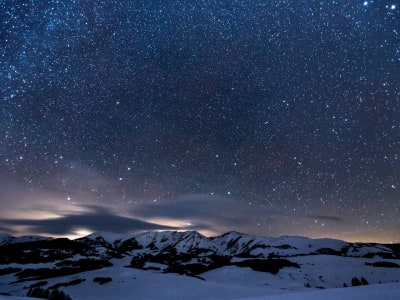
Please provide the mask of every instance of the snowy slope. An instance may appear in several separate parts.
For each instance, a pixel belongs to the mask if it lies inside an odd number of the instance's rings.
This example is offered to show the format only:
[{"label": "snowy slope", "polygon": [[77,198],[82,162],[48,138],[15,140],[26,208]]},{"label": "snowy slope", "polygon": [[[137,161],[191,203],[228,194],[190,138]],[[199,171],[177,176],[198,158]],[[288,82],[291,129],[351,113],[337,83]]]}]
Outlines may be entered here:
[{"label": "snowy slope", "polygon": [[[63,239],[45,240],[28,237],[25,244],[22,239],[6,236],[1,239],[9,244],[0,245],[1,260],[0,267],[0,294],[5,293],[15,296],[25,296],[32,285],[41,282],[44,289],[56,285],[74,299],[211,299],[288,299],[337,299],[371,299],[365,295],[372,295],[374,291],[384,290],[386,299],[399,299],[400,258],[398,253],[384,245],[375,244],[353,243],[329,239],[311,239],[303,237],[284,237],[274,238],[253,236],[232,232],[217,237],[209,238],[193,231],[183,232],[165,231],[163,232],[149,232],[132,236],[96,233],[73,241]],[[365,278],[371,286],[341,288],[351,285],[354,277],[358,279]],[[101,285],[93,280],[98,277],[109,278],[110,282]],[[17,243],[8,243],[20,239]]]},{"label": "snowy slope", "polygon": [[391,253],[390,249],[382,245],[357,243],[348,243],[340,240],[330,239],[313,239],[305,237],[297,237],[285,236],[276,238],[252,236],[235,232],[231,232],[210,239],[225,252],[235,256],[242,255],[258,256],[267,257],[272,253],[279,256],[290,256],[310,254],[330,254],[334,253],[338,254],[358,257],[374,253]]},{"label": "snowy slope", "polygon": [[216,252],[220,251],[219,247],[211,240],[203,235],[195,231],[180,232],[174,231],[164,231],[162,232],[149,232],[141,234],[135,237],[139,244],[144,248],[148,248],[154,250],[162,251],[172,247],[176,249],[178,253],[187,252],[194,250],[202,249]]},{"label": "snowy slope", "polygon": [[[393,284],[386,284],[357,287],[325,290],[318,290],[306,292],[292,293],[277,295],[264,295],[260,297],[235,298],[239,300],[307,300],[311,299],[316,300],[356,300],[375,299],[394,300],[398,300],[400,295],[400,284]],[[113,298],[100,297],[97,299],[147,299],[132,293],[126,293],[126,291],[119,291],[119,293],[113,295]],[[225,297],[225,292],[222,288],[221,290],[216,290],[214,294],[207,298],[197,298],[200,299],[229,299]],[[35,298],[9,296],[0,296],[0,300],[30,300]],[[167,299],[160,295],[160,298],[152,298],[155,299]]]},{"label": "snowy slope", "polygon": [[293,293],[281,295],[257,297],[253,298],[243,298],[240,300],[300,300],[307,299],[320,300],[360,300],[373,299],[396,300],[400,299],[400,284],[393,284],[374,285],[358,287],[346,288],[342,288],[327,290],[322,290],[309,292]]}]

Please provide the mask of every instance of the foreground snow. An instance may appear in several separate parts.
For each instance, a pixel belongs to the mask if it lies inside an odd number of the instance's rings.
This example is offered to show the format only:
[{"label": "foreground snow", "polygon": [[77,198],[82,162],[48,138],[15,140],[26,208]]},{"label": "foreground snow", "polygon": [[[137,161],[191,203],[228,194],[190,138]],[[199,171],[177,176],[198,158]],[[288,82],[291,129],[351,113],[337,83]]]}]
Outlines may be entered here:
[{"label": "foreground snow", "polygon": [[[397,283],[374,285],[358,287],[323,290],[316,290],[308,292],[301,292],[278,295],[244,298],[236,298],[238,300],[300,300],[304,299],[323,300],[335,300],[339,299],[344,300],[356,300],[375,299],[396,300],[400,299],[400,284]],[[121,291],[117,294],[115,294],[112,298],[97,296],[97,299],[166,299],[165,295],[160,295],[156,298],[143,298],[135,293],[131,293],[125,294],[126,291]],[[209,297],[205,298],[200,295],[197,296],[192,294],[187,298],[194,299],[234,299],[236,297],[227,298],[223,290],[217,292]],[[32,299],[34,298],[20,297],[15,297],[1,296],[0,294],[0,300],[25,300]],[[184,296],[181,298],[179,297],[174,299],[188,299]]]},{"label": "foreground snow", "polygon": [[[86,273],[59,278],[48,279],[50,285],[84,277],[85,281],[79,284],[60,288],[74,300],[115,299],[133,299],[194,300],[201,299],[226,300],[231,299],[244,300],[279,299],[283,300],[306,299],[351,299],[355,300],[360,299],[400,299],[400,283],[375,284],[359,287],[338,288],[342,278],[334,280],[340,272],[349,272],[353,270],[352,274],[356,273],[355,269],[357,262],[352,258],[340,258],[329,256],[322,256],[319,261],[313,258],[314,263],[321,266],[330,261],[338,268],[320,268],[316,270],[306,263],[309,258],[300,256],[299,260],[303,260],[303,270],[286,268],[282,270],[276,275],[260,272],[255,272],[249,268],[240,268],[233,266],[225,267],[207,272],[201,275],[205,280],[174,274],[165,274],[155,271],[146,271],[123,267],[129,262],[127,257],[121,260],[113,260],[114,267],[101,269]],[[332,281],[326,289],[316,289],[317,282],[311,281],[312,288],[306,288],[300,276],[300,271],[309,277],[315,271],[323,281]],[[112,281],[103,285],[93,282],[94,277],[112,277]],[[385,270],[389,273],[386,279],[387,283],[391,277],[399,273],[397,269]],[[378,273],[376,269],[372,269],[372,273]],[[0,299],[19,299],[6,297]],[[376,275],[384,279],[381,273]],[[16,290],[21,286],[15,285]],[[25,295],[27,290],[23,289]]]},{"label": "foreground snow", "polygon": [[356,300],[375,299],[396,300],[400,299],[400,284],[396,283],[386,284],[365,286],[359,287],[343,288],[306,292],[285,294],[281,295],[259,297],[253,298],[243,298],[240,300],[301,300],[305,299],[322,300]]}]

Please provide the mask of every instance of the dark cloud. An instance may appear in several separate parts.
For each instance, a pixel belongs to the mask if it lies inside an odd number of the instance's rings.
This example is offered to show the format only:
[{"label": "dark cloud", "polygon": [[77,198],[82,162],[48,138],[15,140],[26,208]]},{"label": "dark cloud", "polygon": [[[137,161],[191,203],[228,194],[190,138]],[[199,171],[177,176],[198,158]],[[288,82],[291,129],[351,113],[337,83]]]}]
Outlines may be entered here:
[{"label": "dark cloud", "polygon": [[264,209],[250,205],[246,203],[241,203],[236,200],[218,195],[204,194],[189,194],[172,200],[143,205],[136,207],[131,211],[133,215],[152,218],[169,218],[177,220],[186,220],[192,222],[191,230],[195,226],[205,229],[211,227],[209,224],[217,224],[222,227],[227,226],[241,226],[249,224],[250,220],[249,216],[262,216],[266,217],[278,214],[276,211]]},{"label": "dark cloud", "polygon": [[102,207],[88,206],[85,208],[89,208],[89,212],[77,213],[68,213],[59,218],[32,220],[26,219],[11,219],[1,221],[5,224],[13,226],[26,226],[30,227],[30,232],[37,234],[47,234],[66,235],[71,234],[75,230],[83,228],[92,231],[102,231],[118,233],[128,233],[148,230],[177,229],[174,227],[161,225],[143,221],[138,219],[121,216],[116,215],[109,210]]}]

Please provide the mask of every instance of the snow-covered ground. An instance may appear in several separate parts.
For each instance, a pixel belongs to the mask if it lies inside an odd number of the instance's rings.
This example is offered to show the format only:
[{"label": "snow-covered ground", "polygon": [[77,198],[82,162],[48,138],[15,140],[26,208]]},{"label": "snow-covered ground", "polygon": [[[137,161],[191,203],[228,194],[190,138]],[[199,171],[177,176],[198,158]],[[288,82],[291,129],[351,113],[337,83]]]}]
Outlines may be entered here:
[{"label": "snow-covered ground", "polygon": [[[238,300],[310,300],[308,299],[317,300],[362,300],[371,299],[394,300],[398,300],[400,297],[400,284],[396,283],[373,285],[359,287],[343,288],[324,290],[316,290],[305,292],[292,293],[276,295],[268,295],[268,294],[258,297],[235,298]],[[100,296],[96,299],[138,299],[136,300],[145,299],[168,299],[163,296],[165,295],[160,295],[159,298],[142,298],[139,294],[132,292],[121,291],[117,294],[114,294],[112,298],[108,298],[105,296]],[[187,298],[175,298],[178,299],[236,299],[234,298],[227,298],[224,290],[214,292],[216,293],[209,298],[205,298],[200,295],[196,298],[189,297]],[[35,298],[11,296],[0,296],[0,300],[30,300]],[[94,297],[89,298],[94,300]]]},{"label": "snow-covered ground", "polygon": [[373,299],[392,300],[396,300],[400,299],[400,284],[396,283],[391,284],[371,285],[367,286],[347,288],[340,288],[336,289],[322,290],[307,292],[283,294],[284,295],[265,296],[253,298],[244,298],[241,300],[303,300],[307,299],[318,300],[360,300]]},{"label": "snow-covered ground", "polygon": [[[284,268],[276,276],[268,273],[254,271],[249,268],[241,268],[234,266],[229,266],[206,272],[202,276],[205,280],[173,274],[164,274],[153,271],[146,271],[122,267],[129,262],[113,261],[115,266],[119,265],[119,271],[111,274],[108,269],[94,270],[83,284],[88,288],[83,288],[78,285],[62,289],[74,299],[163,299],[180,299],[184,300],[195,299],[243,299],[276,295],[288,294],[287,299],[301,299],[296,297],[307,291],[312,290],[322,298],[327,299],[324,295],[333,293],[332,299],[342,299],[347,294],[350,298],[354,294],[362,293],[359,299],[375,299],[364,295],[371,295],[372,291],[383,289],[379,284],[369,286],[366,293],[363,288],[341,288],[344,282],[351,287],[351,278],[355,276],[359,277],[364,276],[372,283],[389,282],[395,278],[400,280],[400,269],[390,269],[369,267],[370,271],[362,262],[352,258],[346,258],[324,255],[314,257],[298,257],[297,261],[302,264],[302,269]],[[113,277],[113,282],[101,286],[92,282],[92,278],[97,277]],[[382,299],[400,299],[400,283],[389,285],[395,298],[379,298]],[[319,289],[322,287],[326,288],[325,293]],[[305,299],[316,299],[312,294],[307,296],[314,297]],[[310,288],[304,287],[308,281]],[[385,287],[385,295],[389,293]]]},{"label": "snow-covered ground", "polygon": [[[384,261],[400,264],[399,259],[382,258],[378,255],[366,256],[359,255],[381,252],[385,254],[389,251],[384,245],[362,245],[352,244],[350,248],[345,242],[327,239],[315,240],[299,237],[263,238],[232,233],[213,239],[209,239],[196,233],[149,233],[138,235],[137,240],[144,248],[137,250],[130,250],[120,257],[109,258],[112,266],[62,277],[45,279],[44,289],[57,284],[78,280],[78,284],[59,287],[74,300],[109,299],[164,299],[179,300],[216,299],[220,300],[231,299],[243,300],[278,299],[284,300],[301,299],[365,299],[400,300],[400,268],[374,267],[371,263]],[[282,255],[293,263],[297,263],[301,267],[284,267],[276,274],[255,271],[248,267],[241,267],[233,263],[200,274],[201,278],[162,272],[168,265],[152,261],[146,262],[145,266],[152,268],[145,270],[128,267],[135,252],[154,253],[165,247],[173,247],[179,252],[203,249],[209,249],[232,255],[243,252],[245,248],[253,255],[261,255],[265,258],[271,252]],[[31,285],[36,283],[40,280],[30,280],[18,282],[15,274],[0,275],[0,299],[29,299],[25,297]],[[105,257],[112,244],[117,244],[112,236],[105,237],[95,233],[83,241],[99,250],[96,255]],[[15,262],[1,265],[0,270],[9,267],[25,269],[30,268],[56,268],[55,263],[49,262],[24,264]],[[359,287],[351,287],[351,282],[354,277],[366,279],[370,284]],[[317,254],[320,248],[330,249],[339,252],[348,249],[345,255]],[[111,278],[111,281],[101,285],[93,280],[96,277]],[[247,258],[231,256],[231,262],[242,261]],[[76,254],[70,260],[75,261],[87,257]],[[14,243],[19,241],[7,236],[3,238]],[[119,243],[129,237],[121,237]],[[190,261],[196,262],[196,255]]]},{"label": "snow-covered ground", "polygon": [[[129,262],[129,257],[119,260],[114,258],[112,267],[60,278],[49,279],[47,286],[76,279],[86,279],[81,284],[60,288],[75,300],[94,299],[172,299],[176,300],[205,299],[322,299],[376,299],[375,295],[380,295],[380,299],[400,299],[400,283],[375,284],[359,287],[340,288],[345,283],[350,286],[351,278],[355,276],[365,276],[370,283],[389,282],[395,278],[400,279],[399,269],[376,268],[366,266],[356,258],[347,258],[325,255],[310,257],[299,257],[295,260],[302,265],[301,269],[285,268],[275,275],[268,273],[254,271],[249,268],[241,268],[234,266],[229,266],[202,273],[203,280],[192,277],[175,274],[165,274],[151,270],[147,271],[125,267]],[[13,279],[11,275],[1,276],[0,290],[22,296],[26,295],[27,289],[23,289],[29,283],[9,284]],[[103,285],[93,282],[94,277],[111,277],[112,281]],[[309,283],[310,287],[305,287],[305,283]],[[4,284],[8,285],[6,289]]]}]

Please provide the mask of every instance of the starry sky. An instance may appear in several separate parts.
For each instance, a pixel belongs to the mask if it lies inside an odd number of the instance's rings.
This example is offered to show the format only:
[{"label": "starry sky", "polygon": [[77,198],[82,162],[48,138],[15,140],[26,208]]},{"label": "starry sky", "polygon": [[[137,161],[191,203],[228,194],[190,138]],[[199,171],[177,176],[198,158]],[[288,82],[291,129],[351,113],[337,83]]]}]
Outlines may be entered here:
[{"label": "starry sky", "polygon": [[110,1],[106,0],[0,0],[0,232],[17,235],[38,234],[73,237],[96,231],[127,233],[164,229],[197,230],[210,236],[232,230],[267,236],[294,235],[337,238],[352,241],[400,242],[400,2],[396,0],[337,0],[333,1],[289,0]]}]

